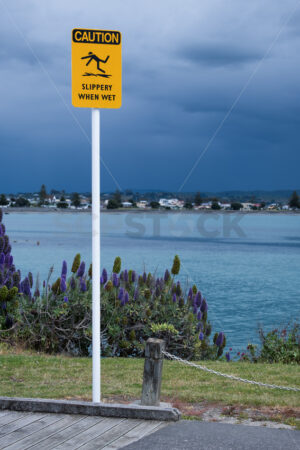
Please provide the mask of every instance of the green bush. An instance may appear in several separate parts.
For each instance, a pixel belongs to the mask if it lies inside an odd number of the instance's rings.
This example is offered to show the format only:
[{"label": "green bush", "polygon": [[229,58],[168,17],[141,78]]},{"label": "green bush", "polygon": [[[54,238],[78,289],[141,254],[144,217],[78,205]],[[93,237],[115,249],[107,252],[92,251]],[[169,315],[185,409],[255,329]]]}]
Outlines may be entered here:
[{"label": "green bush", "polygon": [[282,329],[275,329],[265,334],[261,328],[260,332],[260,336],[262,344],[258,359],[263,362],[276,363],[300,363],[300,341],[299,324],[294,324]]},{"label": "green bush", "polygon": [[266,333],[261,327],[259,330],[259,334],[261,342],[260,346],[249,344],[246,352],[242,353],[240,359],[255,362],[277,363],[294,364],[300,364],[300,327],[299,323],[293,323],[281,329],[274,329]]}]

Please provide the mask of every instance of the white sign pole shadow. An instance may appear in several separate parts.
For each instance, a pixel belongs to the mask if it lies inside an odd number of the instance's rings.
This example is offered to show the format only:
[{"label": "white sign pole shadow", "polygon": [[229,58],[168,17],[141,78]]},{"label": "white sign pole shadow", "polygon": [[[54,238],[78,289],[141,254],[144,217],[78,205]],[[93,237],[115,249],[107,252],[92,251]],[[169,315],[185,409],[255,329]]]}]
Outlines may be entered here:
[{"label": "white sign pole shadow", "polygon": [[100,358],[101,345],[100,338],[101,309],[100,306],[100,110],[92,108],[92,118],[92,358],[93,362],[92,387],[92,396],[93,402],[100,402],[101,396],[101,381]]}]

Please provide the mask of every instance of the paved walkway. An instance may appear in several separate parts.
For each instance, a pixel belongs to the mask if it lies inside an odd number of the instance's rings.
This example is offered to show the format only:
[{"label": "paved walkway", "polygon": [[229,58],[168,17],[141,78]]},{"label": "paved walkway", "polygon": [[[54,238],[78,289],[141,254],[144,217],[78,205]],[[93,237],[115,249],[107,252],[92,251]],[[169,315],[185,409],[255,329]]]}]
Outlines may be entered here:
[{"label": "paved walkway", "polygon": [[113,450],[121,448],[165,426],[165,422],[100,417],[76,415],[35,413],[8,411],[0,411],[0,449],[20,450],[31,449],[38,450],[55,449],[64,450],[87,449],[94,450],[98,449]]},{"label": "paved walkway", "polygon": [[282,429],[270,429],[270,428],[223,424],[210,422],[188,421],[181,421],[170,425],[136,442],[125,447],[126,450],[282,450],[287,449],[300,450],[300,431]]}]

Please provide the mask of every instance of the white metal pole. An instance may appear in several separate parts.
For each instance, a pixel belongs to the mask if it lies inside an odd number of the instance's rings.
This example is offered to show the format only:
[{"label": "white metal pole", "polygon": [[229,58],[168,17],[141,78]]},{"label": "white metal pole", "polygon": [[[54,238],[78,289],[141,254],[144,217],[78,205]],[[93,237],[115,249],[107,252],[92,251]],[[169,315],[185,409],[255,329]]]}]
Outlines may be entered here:
[{"label": "white metal pole", "polygon": [[92,108],[92,113],[92,273],[92,347],[93,371],[92,394],[93,402],[100,402],[101,396],[101,385],[100,354],[101,346],[100,339],[100,323],[101,319],[100,296],[100,110]]}]

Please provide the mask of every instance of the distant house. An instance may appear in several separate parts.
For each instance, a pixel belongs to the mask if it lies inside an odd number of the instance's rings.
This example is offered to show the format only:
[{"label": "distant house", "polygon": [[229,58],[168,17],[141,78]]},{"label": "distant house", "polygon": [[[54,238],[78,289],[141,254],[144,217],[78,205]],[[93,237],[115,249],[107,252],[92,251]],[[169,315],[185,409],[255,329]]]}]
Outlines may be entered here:
[{"label": "distant house", "polygon": [[126,202],[122,202],[122,206],[125,208],[128,208],[133,206],[134,205],[130,202],[124,201]]},{"label": "distant house", "polygon": [[211,209],[212,202],[210,200],[209,202],[205,202],[198,206],[198,209],[203,210]]},{"label": "distant house", "polygon": [[173,209],[179,209],[183,208],[184,204],[184,201],[182,201],[176,198],[170,199],[165,199],[163,198],[159,200],[159,201],[160,206],[163,207]]},{"label": "distant house", "polygon": [[252,210],[254,205],[252,204],[254,203],[244,202],[242,204],[242,210],[247,211],[248,211]]},{"label": "distant house", "polygon": [[267,210],[277,210],[279,209],[279,205],[276,203],[272,203],[267,206]]},{"label": "distant house", "polygon": [[139,208],[143,209],[147,207],[148,206],[148,202],[145,200],[139,200],[141,201],[137,202],[137,208]]}]

